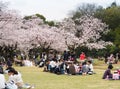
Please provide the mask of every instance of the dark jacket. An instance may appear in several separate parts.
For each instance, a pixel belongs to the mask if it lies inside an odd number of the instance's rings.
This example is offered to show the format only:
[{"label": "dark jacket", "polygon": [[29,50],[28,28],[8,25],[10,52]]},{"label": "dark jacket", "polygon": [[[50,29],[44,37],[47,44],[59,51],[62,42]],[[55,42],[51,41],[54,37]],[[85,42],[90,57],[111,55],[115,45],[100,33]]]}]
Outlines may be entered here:
[{"label": "dark jacket", "polygon": [[[112,74],[110,69],[108,69],[104,72],[103,79],[109,78],[107,79],[110,79],[112,78]],[[107,78],[107,76],[108,76],[108,77]]]}]

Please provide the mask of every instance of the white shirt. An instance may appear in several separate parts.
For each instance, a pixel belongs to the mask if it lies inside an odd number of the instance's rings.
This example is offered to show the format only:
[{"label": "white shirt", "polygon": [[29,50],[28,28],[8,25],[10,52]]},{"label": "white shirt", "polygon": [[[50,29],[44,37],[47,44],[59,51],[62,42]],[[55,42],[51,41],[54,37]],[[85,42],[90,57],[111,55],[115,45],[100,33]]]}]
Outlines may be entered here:
[{"label": "white shirt", "polygon": [[28,60],[24,60],[24,65],[29,67],[33,66],[32,62]]},{"label": "white shirt", "polygon": [[5,78],[3,74],[0,74],[0,89],[5,88]]},{"label": "white shirt", "polygon": [[53,69],[56,65],[56,62],[52,61],[51,60],[49,66],[50,64]]},{"label": "white shirt", "polygon": [[17,83],[23,83],[23,81],[20,73],[16,74],[18,75],[10,75],[9,78],[8,83],[10,81],[14,81],[15,85]]},{"label": "white shirt", "polygon": [[75,65],[74,65],[76,73],[79,73],[79,66]]},{"label": "white shirt", "polygon": [[92,70],[90,71],[95,71],[93,69],[93,65],[91,64],[87,66]]}]

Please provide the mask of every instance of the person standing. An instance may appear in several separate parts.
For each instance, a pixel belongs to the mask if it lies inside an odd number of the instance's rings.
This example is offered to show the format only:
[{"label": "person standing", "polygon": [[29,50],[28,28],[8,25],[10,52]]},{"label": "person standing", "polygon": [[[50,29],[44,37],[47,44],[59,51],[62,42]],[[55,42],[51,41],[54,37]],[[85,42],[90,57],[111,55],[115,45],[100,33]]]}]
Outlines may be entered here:
[{"label": "person standing", "polygon": [[68,60],[69,55],[67,51],[65,50],[63,54],[63,60],[66,61]]}]

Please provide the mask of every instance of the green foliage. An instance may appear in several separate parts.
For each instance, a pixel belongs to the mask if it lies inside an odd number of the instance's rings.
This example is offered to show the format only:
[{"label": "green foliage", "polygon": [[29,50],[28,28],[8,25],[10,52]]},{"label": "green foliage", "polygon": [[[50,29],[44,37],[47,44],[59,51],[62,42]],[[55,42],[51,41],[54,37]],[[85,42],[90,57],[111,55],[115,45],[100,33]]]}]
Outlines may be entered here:
[{"label": "green foliage", "polygon": [[[72,18],[74,19],[79,18],[83,15],[92,15],[97,18],[100,19],[109,26],[110,31],[106,34],[102,34],[102,36],[99,40],[110,41],[114,43],[114,46],[109,48],[108,46],[108,50],[111,52],[109,53],[114,52],[114,53],[117,52],[119,49],[120,51],[120,6],[117,5],[116,2],[114,2],[111,4],[112,5],[106,8],[100,7],[102,6],[97,6],[93,4],[84,4],[79,6],[75,12],[73,12],[73,14]],[[98,56],[102,55],[101,56],[105,54],[107,50],[103,49],[104,50],[94,50],[94,49],[90,51],[88,49],[86,52],[86,48],[81,48],[83,49],[79,49],[81,50],[85,49],[84,50],[87,54],[88,55],[93,55],[97,56],[100,55]],[[81,52],[79,51],[78,51],[77,55]],[[79,36],[79,34],[75,34],[78,36]],[[98,53],[95,53],[96,52]]]},{"label": "green foliage", "polygon": [[78,47],[75,49],[76,55],[78,58],[79,56],[83,51],[88,57],[87,53],[88,55],[88,48],[83,46],[82,47]]},{"label": "green foliage", "polygon": [[95,13],[95,17],[99,18],[100,19],[104,22],[109,25],[109,28],[114,29],[120,25],[120,6],[111,6],[111,7],[104,9],[100,11],[98,11]]},{"label": "green foliage", "polygon": [[82,51],[83,52],[85,53],[87,57],[91,57],[96,58],[100,56],[100,57],[104,56],[105,52],[106,53],[105,49],[95,50],[97,49],[89,49],[86,47],[83,46],[81,47],[76,48],[75,53],[76,51],[76,55],[78,58]]},{"label": "green foliage", "polygon": [[78,11],[76,11],[73,16],[72,19],[80,18],[82,16],[80,12]]},{"label": "green foliage", "polygon": [[9,58],[12,62],[13,60],[13,59],[16,53],[17,47],[13,45],[9,46],[11,45],[6,46],[5,45],[1,46],[0,47],[0,56],[3,56],[5,59],[6,60]]},{"label": "green foliage", "polygon": [[50,26],[55,26],[55,25],[54,21],[46,21],[44,22]]},{"label": "green foliage", "polygon": [[114,32],[115,36],[114,44],[118,47],[119,47],[120,50],[120,26],[117,28],[116,28]]},{"label": "green foliage", "polygon": [[109,41],[114,42],[115,38],[115,34],[113,30],[110,30],[107,34],[103,34],[100,39],[103,39],[105,41]]},{"label": "green foliage", "polygon": [[[36,16],[43,20],[44,23],[49,25],[50,26],[55,26],[55,22],[53,21],[46,21],[46,19],[43,15],[39,14],[35,14]],[[32,18],[32,14],[31,16],[25,16],[24,19],[28,20]]]},{"label": "green foliage", "polygon": [[111,46],[110,45],[106,47],[106,53],[107,51],[110,55],[110,53],[114,53],[114,54],[118,52],[119,52],[119,50],[115,45]]},{"label": "green foliage", "polygon": [[28,20],[32,18],[32,16],[25,16],[24,19]]},{"label": "green foliage", "polygon": [[43,15],[39,14],[34,14],[45,22],[46,20],[46,19]]},{"label": "green foliage", "polygon": [[[114,43],[116,47],[120,48],[120,6],[118,6],[116,2],[114,2],[111,4],[112,5],[106,8],[101,7],[103,6],[97,6],[93,4],[85,4],[78,6],[77,10],[75,11],[73,11],[73,15],[72,18],[74,19],[79,18],[83,15],[92,15],[97,18],[100,19],[109,26],[110,31],[106,34],[103,34],[101,38],[99,38],[106,41],[110,41]],[[80,34],[75,34],[78,35]],[[115,48],[114,50],[116,50]]]},{"label": "green foliage", "polygon": [[120,48],[115,45],[109,45],[104,49],[97,49],[99,50],[93,49],[89,49],[86,47],[81,46],[83,47],[79,47],[75,49],[76,55],[78,58],[82,51],[83,52],[85,53],[88,58],[89,56],[95,58],[102,57],[106,57],[104,56],[108,55],[112,53],[115,54],[119,52],[120,50]]},{"label": "green foliage", "polygon": [[39,14],[34,14],[45,22],[44,23],[49,25],[50,26],[55,26],[55,25],[54,21],[46,21],[46,19],[43,15]]},{"label": "green foliage", "polygon": [[114,2],[110,5],[113,7],[113,6],[117,6],[117,4],[118,3]]}]

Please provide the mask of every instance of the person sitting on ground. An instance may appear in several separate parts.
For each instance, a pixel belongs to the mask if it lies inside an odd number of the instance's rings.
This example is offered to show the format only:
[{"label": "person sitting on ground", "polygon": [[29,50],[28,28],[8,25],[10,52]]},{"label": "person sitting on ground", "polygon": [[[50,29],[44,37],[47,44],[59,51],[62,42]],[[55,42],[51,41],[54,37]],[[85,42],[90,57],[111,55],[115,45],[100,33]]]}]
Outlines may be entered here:
[{"label": "person sitting on ground", "polygon": [[14,84],[17,85],[18,89],[21,89],[23,85],[23,81],[20,73],[18,72],[13,68],[9,70],[8,71],[9,78],[8,82],[14,81],[12,82],[16,83]]},{"label": "person sitting on ground", "polygon": [[5,70],[4,69],[4,74],[8,74],[8,71],[12,69],[15,69],[11,66],[7,66]]},{"label": "person sitting on ground", "polygon": [[73,63],[71,63],[69,67],[69,74],[72,75],[76,75],[75,67]]},{"label": "person sitting on ground", "polygon": [[103,76],[102,79],[112,79],[112,76],[111,69],[113,69],[113,68],[112,64],[109,64],[108,69],[105,71]]},{"label": "person sitting on ground", "polygon": [[79,75],[82,75],[82,63],[80,61],[79,66]]},{"label": "person sitting on ground", "polygon": [[114,80],[119,80],[119,75],[118,71],[114,71],[112,78]]},{"label": "person sitting on ground", "polygon": [[88,66],[89,69],[88,74],[93,74],[94,69],[93,68],[92,62],[90,61],[87,62]]},{"label": "person sitting on ground", "polygon": [[118,66],[115,72],[114,70],[113,76],[113,80],[119,80],[120,78],[120,68]]},{"label": "person sitting on ground", "polygon": [[12,61],[8,58],[6,62],[6,65],[7,67],[12,66]]},{"label": "person sitting on ground", "polygon": [[118,67],[117,66],[117,71],[120,77],[120,68]]},{"label": "person sitting on ground", "polygon": [[[9,80],[7,82],[6,85],[9,85],[7,86],[8,88],[7,89],[22,89],[25,88],[25,89],[31,89],[35,87],[33,85],[30,85],[30,84],[25,84],[23,83],[22,76],[20,72],[18,72],[14,68],[11,68],[8,70]],[[12,85],[14,88],[11,88],[11,83],[14,83]],[[10,86],[9,86],[10,83]],[[9,88],[10,87],[10,88]]]},{"label": "person sitting on ground", "polygon": [[88,73],[89,69],[89,68],[86,62],[83,62],[82,67],[82,74],[85,75]]},{"label": "person sitting on ground", "polygon": [[0,89],[5,89],[5,78],[3,74],[3,69],[1,65],[0,66]]},{"label": "person sitting on ground", "polygon": [[24,66],[31,67],[33,66],[32,61],[27,59],[26,58],[23,62]]},{"label": "person sitting on ground", "polygon": [[51,60],[49,65],[50,67],[50,72],[54,72],[56,65],[56,61],[53,60],[55,59]]},{"label": "person sitting on ground", "polygon": [[75,72],[77,74],[79,74],[80,69],[79,68],[79,64],[78,64],[74,62]]}]

